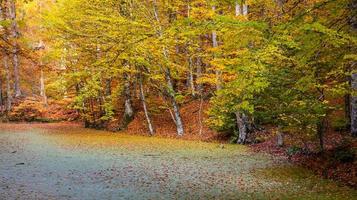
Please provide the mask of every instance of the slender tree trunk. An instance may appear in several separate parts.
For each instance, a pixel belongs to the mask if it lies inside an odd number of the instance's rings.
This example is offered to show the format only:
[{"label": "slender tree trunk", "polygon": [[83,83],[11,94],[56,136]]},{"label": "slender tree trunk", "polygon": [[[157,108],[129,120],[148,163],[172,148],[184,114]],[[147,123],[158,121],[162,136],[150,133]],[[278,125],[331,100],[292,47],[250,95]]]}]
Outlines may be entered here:
[{"label": "slender tree trunk", "polygon": [[[191,90],[191,94],[194,98],[196,95],[194,79],[194,66],[192,56],[190,54],[189,46],[190,48],[190,44],[191,45],[189,41],[186,48],[188,60],[188,64],[189,70],[187,83],[188,83],[189,90]],[[190,2],[188,2],[187,7],[187,17],[189,20],[190,16],[190,11],[191,7],[190,6]]]},{"label": "slender tree trunk", "polygon": [[[218,90],[222,89],[221,82],[222,84],[222,74],[221,70],[217,70],[219,69],[215,70],[216,76],[216,89]],[[213,48],[217,48],[218,46],[217,36],[217,32],[216,31],[212,31],[212,42]],[[215,12],[216,11],[216,7],[214,6],[212,6],[212,10]]]},{"label": "slender tree trunk", "polygon": [[[166,81],[167,81],[167,92],[171,100],[174,112],[176,128],[177,128],[177,133],[179,136],[183,136],[184,132],[184,128],[183,123],[180,112],[180,109],[178,104],[176,100],[176,93],[173,85],[173,81],[172,81],[170,68],[166,67],[165,65],[162,69],[164,73]],[[154,16],[157,22],[160,23],[157,7],[156,0],[154,0]],[[163,55],[166,60],[170,59],[169,58],[168,52],[165,46],[163,48]],[[161,25],[159,25],[158,30],[158,35],[161,39],[163,36],[162,29]]]},{"label": "slender tree trunk", "polygon": [[40,95],[43,99],[43,102],[46,107],[48,104],[46,92],[45,87],[45,81],[43,69],[41,67],[40,78]]},{"label": "slender tree trunk", "polygon": [[351,132],[352,136],[357,137],[357,95],[355,94],[357,91],[357,73],[353,73],[355,74],[352,74],[351,83],[352,89],[354,93],[354,94],[351,95]]},{"label": "slender tree trunk", "polygon": [[277,146],[279,147],[283,147],[284,145],[284,136],[283,131],[282,133],[280,126],[277,131]]},{"label": "slender tree trunk", "polygon": [[20,87],[20,81],[19,66],[18,51],[18,47],[15,47],[13,54],[13,59],[14,75],[14,85],[15,97],[17,98],[21,96],[22,94]]},{"label": "slender tree trunk", "polygon": [[[218,47],[217,36],[217,35],[216,31],[212,31],[212,44],[214,48]],[[212,10],[215,12],[216,11],[216,7],[214,6],[212,6]]]},{"label": "slender tree trunk", "polygon": [[110,96],[112,92],[111,89],[111,87],[112,79],[108,78],[107,80],[106,78],[105,85],[105,96]]},{"label": "slender tree trunk", "polygon": [[[2,53],[2,57],[5,73],[5,78],[6,98],[5,109],[8,113],[11,109],[12,101],[11,89],[10,82],[10,76],[9,65],[8,61],[9,57],[8,52],[5,51],[7,50],[4,50],[0,53]],[[5,20],[9,17],[9,14],[8,3],[7,1],[2,4],[0,4],[0,21]],[[8,29],[3,27],[1,27],[5,29],[5,34],[1,36],[4,41],[8,41]]]},{"label": "slender tree trunk", "polygon": [[7,98],[6,103],[6,111],[9,112],[11,110],[12,104],[11,85],[10,87],[10,72],[8,62],[8,55],[6,54],[5,53],[3,59],[5,71],[6,77],[6,94]]},{"label": "slender tree trunk", "polygon": [[[346,93],[344,97],[344,101],[345,105],[344,104],[345,115],[346,121],[347,119],[346,127],[348,131],[351,131],[351,126],[352,118],[351,120],[352,112],[351,114],[352,102],[352,94],[350,93]],[[346,82],[347,82],[351,90],[352,88],[352,83],[351,68],[352,68],[354,64],[352,64],[352,66],[347,67],[345,73],[348,74],[349,74],[346,78]]]},{"label": "slender tree trunk", "polygon": [[18,53],[19,55],[19,48],[18,44],[16,40],[19,38],[19,34],[18,25],[16,21],[16,9],[15,0],[9,0],[9,10],[8,8],[9,17],[11,21],[10,34],[12,38],[14,38],[15,41],[13,45],[12,56],[12,60],[14,71],[14,87],[15,97],[20,97],[22,93],[21,94],[20,83],[20,73],[19,69],[20,67],[19,58]]},{"label": "slender tree trunk", "polygon": [[3,101],[3,77],[1,73],[0,76],[0,110],[2,113],[3,109],[2,109],[4,104]]},{"label": "slender tree trunk", "polygon": [[199,125],[199,135],[202,135],[203,131],[203,118],[202,120],[203,116],[202,118],[203,104],[203,100],[204,102],[203,98],[203,94],[201,92],[200,97],[200,103],[198,115]]},{"label": "slender tree trunk", "polygon": [[237,125],[239,131],[238,144],[245,144],[247,141],[248,135],[247,122],[248,120],[246,114],[239,112],[235,112]]},{"label": "slender tree trunk", "polygon": [[[129,79],[128,81],[126,77],[126,80],[124,84],[124,88],[125,104],[125,115],[129,117],[130,118],[134,117],[133,116],[134,110],[133,112],[131,97],[130,86]],[[125,76],[127,76],[126,74]]]},{"label": "slender tree trunk", "polygon": [[140,90],[140,95],[144,111],[144,112],[148,126],[149,131],[150,135],[154,135],[155,131],[151,120],[149,112],[147,107],[145,95],[143,85],[143,76],[141,72],[140,74],[139,80]]},{"label": "slender tree trunk", "polygon": [[[345,102],[344,100],[345,106],[344,104],[345,117],[347,121],[346,127],[348,131],[351,131],[351,96],[350,94],[346,94],[344,97]],[[351,83],[349,80],[349,85],[351,85]]]},{"label": "slender tree trunk", "polygon": [[324,118],[320,120],[317,125],[317,134],[319,139],[319,143],[321,152],[324,152],[324,139],[326,128],[326,119]]},{"label": "slender tree trunk", "polygon": [[[167,81],[168,91],[167,91],[169,96],[170,96],[173,108],[175,118],[175,122],[177,129],[177,133],[179,136],[183,136],[184,132],[184,128],[183,123],[180,112],[180,109],[178,104],[176,100],[176,94],[171,76],[171,72],[169,68],[165,68],[164,70],[166,81]],[[163,53],[165,58],[168,59],[168,54],[166,49],[164,47]]]},{"label": "slender tree trunk", "polygon": [[175,97],[176,96],[175,93],[171,77],[171,73],[169,68],[165,69],[165,75],[168,86],[168,93],[171,99],[174,113],[177,130],[177,134],[180,136],[183,136],[184,132],[183,122],[181,117],[179,105],[178,104]]},{"label": "slender tree trunk", "polygon": [[[356,71],[353,71],[355,68],[355,67],[357,64],[356,62],[353,62],[351,68],[352,69],[351,82],[351,87],[352,91],[350,103],[350,113],[351,119],[350,117],[351,123],[351,134],[353,137],[357,137],[357,75]],[[351,27],[354,33],[356,33],[357,31],[357,17],[354,15],[355,16],[351,16],[351,18],[349,21]],[[352,11],[356,11],[357,7],[357,1],[351,1],[350,7],[351,13],[356,13]]]},{"label": "slender tree trunk", "polygon": [[[198,57],[197,60],[196,65],[197,63],[196,76],[196,81],[202,77],[202,62],[200,57]],[[203,87],[202,83],[198,82],[197,83],[197,91],[200,93],[202,93]]]},{"label": "slender tree trunk", "polygon": [[[196,80],[198,80],[202,77],[203,69],[203,64],[202,59],[199,55],[196,59]],[[201,82],[200,84],[199,80],[196,84],[197,84],[197,90],[200,94],[201,96],[203,92],[203,86]],[[198,52],[201,53],[202,51],[203,42],[201,42],[201,46],[199,47]],[[201,38],[200,36],[200,40],[202,40]]]},{"label": "slender tree trunk", "polygon": [[195,97],[196,95],[195,83],[194,83],[193,64],[192,57],[189,57],[189,61],[188,59],[189,65],[189,75],[188,79],[189,85],[191,92],[192,96]]},{"label": "slender tree trunk", "polygon": [[242,10],[240,5],[237,0],[235,3],[235,16],[240,16],[242,14]]},{"label": "slender tree trunk", "polygon": [[243,15],[246,16],[248,15],[248,6],[245,2],[243,5]]},{"label": "slender tree trunk", "polygon": [[132,105],[131,96],[131,92],[130,81],[127,73],[124,73],[124,93],[125,103],[124,105],[125,107],[123,119],[121,126],[121,129],[126,129],[129,124],[133,119],[134,117],[134,113]]}]

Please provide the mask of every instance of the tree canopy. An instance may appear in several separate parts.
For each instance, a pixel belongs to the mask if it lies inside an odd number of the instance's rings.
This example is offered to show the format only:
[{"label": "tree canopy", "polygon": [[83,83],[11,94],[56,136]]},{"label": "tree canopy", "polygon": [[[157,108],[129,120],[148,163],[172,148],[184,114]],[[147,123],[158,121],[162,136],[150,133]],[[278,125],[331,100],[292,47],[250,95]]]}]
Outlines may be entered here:
[{"label": "tree canopy", "polygon": [[0,77],[2,111],[10,111],[15,98],[32,94],[41,95],[47,105],[47,98],[57,100],[71,98],[71,107],[79,112],[87,126],[101,127],[116,118],[120,117],[119,129],[125,129],[135,117],[138,109],[134,102],[140,102],[140,109],[144,110],[148,134],[155,134],[155,127],[161,126],[152,122],[151,115],[156,109],[151,102],[158,99],[162,108],[169,111],[178,135],[185,135],[186,129],[180,108],[190,101],[209,102],[209,108],[198,112],[209,116],[202,122],[215,131],[230,133],[236,142],[247,143],[250,133],[267,125],[277,126],[280,132],[292,134],[308,139],[318,138],[323,149],[323,138],[333,115],[344,110],[343,125],[356,135],[357,124],[355,84],[356,64],[356,3],[351,0],[306,0],[302,1],[268,0],[188,0],[170,1],[152,0],[148,1],[126,0],[42,0],[23,1],[4,0],[1,4],[1,56],[3,60]]}]

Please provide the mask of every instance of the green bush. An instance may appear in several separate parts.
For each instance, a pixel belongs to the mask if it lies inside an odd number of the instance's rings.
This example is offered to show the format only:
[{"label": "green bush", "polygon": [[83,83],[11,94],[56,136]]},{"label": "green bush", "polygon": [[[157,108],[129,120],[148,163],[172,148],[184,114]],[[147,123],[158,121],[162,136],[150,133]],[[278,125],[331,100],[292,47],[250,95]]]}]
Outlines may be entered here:
[{"label": "green bush", "polygon": [[289,155],[287,156],[292,156],[300,153],[303,152],[303,149],[299,147],[295,146],[291,146],[293,147],[289,147],[286,151],[286,153]]},{"label": "green bush", "polygon": [[333,120],[331,124],[332,128],[336,131],[345,131],[347,130],[347,126],[348,122],[345,118],[340,118]]}]

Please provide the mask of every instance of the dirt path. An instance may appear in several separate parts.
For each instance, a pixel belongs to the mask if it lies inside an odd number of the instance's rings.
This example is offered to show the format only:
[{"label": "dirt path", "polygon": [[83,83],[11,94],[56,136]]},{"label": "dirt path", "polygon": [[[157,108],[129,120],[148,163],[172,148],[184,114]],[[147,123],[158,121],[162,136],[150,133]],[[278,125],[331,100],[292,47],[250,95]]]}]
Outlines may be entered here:
[{"label": "dirt path", "polygon": [[334,183],[322,180],[303,170],[280,163],[278,169],[273,159],[266,155],[252,153],[243,146],[231,145],[225,145],[223,149],[217,144],[132,136],[85,129],[75,125],[64,124],[42,125],[8,125],[0,124],[0,199],[172,199],[357,199],[357,192],[347,188],[338,186]]}]

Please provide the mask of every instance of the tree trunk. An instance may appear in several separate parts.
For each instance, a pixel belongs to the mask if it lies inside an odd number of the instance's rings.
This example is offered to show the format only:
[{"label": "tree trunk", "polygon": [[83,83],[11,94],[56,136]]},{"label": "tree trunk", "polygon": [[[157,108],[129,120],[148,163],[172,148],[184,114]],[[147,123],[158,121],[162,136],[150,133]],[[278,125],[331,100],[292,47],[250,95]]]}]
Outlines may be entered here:
[{"label": "tree trunk", "polygon": [[[351,96],[350,94],[346,94],[344,97],[344,101],[345,105],[344,104],[345,117],[347,121],[346,126],[347,130],[350,131],[351,131]],[[351,85],[351,83],[349,80],[349,85]]]},{"label": "tree trunk", "polygon": [[174,112],[175,119],[175,123],[177,128],[177,133],[179,136],[183,136],[184,132],[183,124],[180,112],[180,109],[175,97],[176,96],[175,93],[171,77],[171,74],[170,69],[167,68],[165,71],[165,75],[168,86],[168,95],[169,95],[171,99]]},{"label": "tree trunk", "polygon": [[3,101],[3,77],[1,73],[0,76],[0,110],[2,113],[3,109],[2,109],[4,104]]},{"label": "tree trunk", "polygon": [[280,128],[278,128],[277,133],[277,146],[279,147],[283,147],[284,145],[284,136],[283,132],[281,132]]},{"label": "tree trunk", "polygon": [[6,111],[9,112],[11,110],[12,104],[11,85],[10,87],[10,72],[8,62],[8,55],[6,54],[5,53],[3,59],[4,65],[6,76],[6,94],[7,98],[6,103]]},{"label": "tree trunk", "polygon": [[192,96],[194,97],[196,96],[196,92],[194,80],[193,67],[192,57],[189,57],[189,61],[188,59],[189,65],[189,74],[188,79],[189,87],[191,91]]},{"label": "tree trunk", "polygon": [[237,0],[235,3],[235,16],[240,16],[242,13],[241,7],[239,3],[238,2]]},{"label": "tree trunk", "polygon": [[[353,137],[357,137],[357,74],[355,70],[354,69],[357,64],[355,61],[352,65],[351,69],[352,69],[351,81],[351,85],[352,93],[350,103],[350,116],[351,116],[350,120],[351,130],[351,134]],[[356,33],[357,29],[357,18],[354,14],[354,16],[351,16],[351,18],[349,21],[351,27],[354,33]],[[351,11],[355,11],[357,8],[357,3],[356,1],[352,1],[350,5],[350,9]],[[351,12],[354,13],[356,12]]]},{"label": "tree trunk", "polygon": [[357,88],[357,73],[353,73],[351,77],[351,85],[353,92],[351,96],[351,112],[350,110],[351,116],[351,133],[353,137],[357,137],[357,94],[356,96]]},{"label": "tree trunk", "polygon": [[129,124],[133,119],[134,117],[134,113],[132,105],[131,97],[130,82],[129,78],[127,73],[124,73],[124,93],[125,103],[124,105],[125,107],[123,119],[121,126],[121,129],[126,129]]},{"label": "tree trunk", "polygon": [[15,47],[14,51],[12,57],[13,55],[13,59],[14,75],[14,85],[15,97],[17,98],[21,96],[22,95],[20,87],[20,83],[19,66],[18,51],[18,47]]},{"label": "tree trunk", "polygon": [[[219,69],[215,70],[216,76],[216,88],[217,90],[221,90],[222,89],[221,85],[222,81],[221,78],[222,80],[222,74],[221,70],[217,70]],[[217,32],[216,31],[212,31],[212,42],[213,48],[217,48],[218,46],[217,36]],[[212,6],[212,10],[215,12],[216,11],[216,7],[214,6]]]},{"label": "tree trunk", "polygon": [[[2,57],[5,73],[5,80],[6,96],[5,109],[8,113],[11,110],[12,98],[11,94],[10,79],[9,65],[8,61],[9,57],[8,52],[5,51],[7,50],[2,50]],[[4,2],[5,5],[1,4],[0,7],[0,21],[6,20],[8,18],[9,14],[8,15],[9,9],[7,9],[8,5],[7,6],[8,2]],[[5,34],[2,35],[2,39],[5,41],[8,41],[8,29],[3,27],[1,27],[5,29]]]},{"label": "tree trunk", "polygon": [[[166,66],[162,67],[161,68],[164,73],[167,83],[167,92],[171,100],[174,112],[176,128],[177,128],[177,133],[179,136],[183,136],[184,132],[183,122],[181,118],[179,106],[176,100],[175,95],[176,97],[176,92],[175,92],[172,80],[171,75],[170,69]],[[157,22],[160,23],[157,7],[156,0],[154,0],[154,16]],[[166,60],[168,60],[169,56],[166,48],[164,45],[163,50],[163,55]],[[163,36],[162,29],[161,25],[159,25],[158,29],[158,35],[161,39]]]},{"label": "tree trunk", "polygon": [[46,107],[48,104],[46,92],[45,87],[45,81],[43,69],[41,69],[40,76],[40,95],[43,99],[43,102]]},{"label": "tree trunk", "polygon": [[200,97],[200,103],[198,115],[199,125],[199,135],[202,135],[203,131],[203,118],[202,120],[203,116],[202,118],[203,104],[203,96],[201,92]]},{"label": "tree trunk", "polygon": [[238,144],[245,144],[247,141],[248,136],[247,123],[248,120],[246,114],[238,112],[235,113],[236,117],[237,126],[239,131]]},{"label": "tree trunk", "polygon": [[105,96],[110,96],[112,92],[111,89],[111,85],[112,81],[109,77],[107,80],[106,78],[105,85]]},{"label": "tree trunk", "polygon": [[155,131],[150,117],[149,111],[148,111],[145,97],[143,85],[143,80],[142,73],[140,73],[139,81],[140,89],[140,95],[144,111],[144,112],[147,122],[150,135],[154,135]]},{"label": "tree trunk", "polygon": [[[197,56],[196,61],[196,80],[200,80],[199,79],[202,77],[203,69],[203,62],[201,57],[199,56]],[[203,84],[198,81],[197,81],[196,86],[197,84],[197,90],[200,94],[201,95],[202,95],[203,89]],[[202,47],[204,44],[203,40],[202,42],[202,37],[200,37],[201,42],[199,43],[201,43],[199,48],[198,49],[198,54],[200,55],[202,52],[203,47]]]},{"label": "tree trunk", "polygon": [[324,152],[324,139],[326,128],[326,119],[324,118],[320,120],[317,125],[317,134],[319,139],[319,143],[321,152]]},{"label": "tree trunk", "polygon": [[[183,136],[184,132],[183,122],[181,117],[180,110],[179,106],[176,100],[176,93],[173,84],[171,76],[171,72],[169,68],[165,68],[164,70],[165,76],[167,82],[168,90],[167,92],[171,99],[174,112],[175,119],[175,123],[177,128],[177,133],[179,136]],[[164,47],[163,53],[165,58],[168,59],[168,56],[167,51]]]},{"label": "tree trunk", "polygon": [[244,3],[243,6],[243,15],[246,16],[248,15],[248,5]]},{"label": "tree trunk", "polygon": [[[196,65],[197,63],[196,76],[196,81],[200,79],[202,76],[202,61],[200,57],[198,57],[197,60]],[[202,93],[203,89],[203,87],[202,83],[198,82],[197,83],[197,91],[200,93]]]},{"label": "tree trunk", "polygon": [[[189,41],[186,48],[188,60],[188,68],[189,72],[188,75],[188,79],[187,81],[189,90],[191,90],[191,94],[194,98],[196,95],[194,79],[194,66],[192,56],[190,54],[190,49],[189,51],[190,43]],[[188,1],[187,10],[187,17],[189,20],[190,16],[190,10],[191,8],[189,3]]]},{"label": "tree trunk", "polygon": [[20,82],[20,74],[19,69],[20,65],[19,62],[19,58],[18,54],[19,52],[19,48],[18,44],[16,40],[19,38],[19,34],[18,25],[16,21],[16,8],[15,1],[13,0],[9,0],[9,7],[8,11],[10,20],[11,20],[10,33],[11,37],[14,38],[15,43],[14,41],[12,52],[12,60],[14,71],[14,87],[15,97],[20,97],[21,95]]}]

